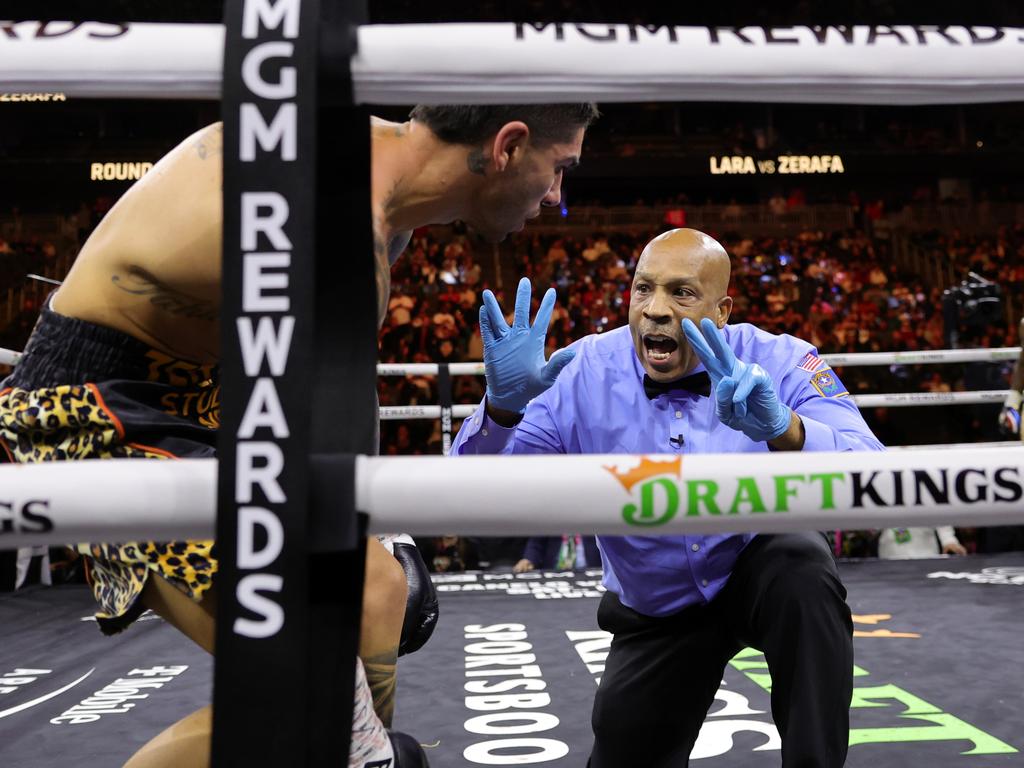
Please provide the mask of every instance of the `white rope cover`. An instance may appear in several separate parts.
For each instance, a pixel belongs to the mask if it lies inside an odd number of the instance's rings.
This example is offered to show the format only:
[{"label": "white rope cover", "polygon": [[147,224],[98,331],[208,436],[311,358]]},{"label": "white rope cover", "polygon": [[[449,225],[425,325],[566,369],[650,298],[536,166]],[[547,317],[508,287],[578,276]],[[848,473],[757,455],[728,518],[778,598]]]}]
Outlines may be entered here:
[{"label": "white rope cover", "polygon": [[885,407],[932,406],[1002,403],[1010,390],[984,390],[980,391],[954,392],[926,392],[853,395],[852,398],[859,408]]},{"label": "white rope cover", "polygon": [[[550,102],[577,101],[584,97],[606,102],[631,102],[656,100],[926,104],[1019,100],[1024,89],[1024,69],[1020,65],[1020,28],[901,26],[813,27],[657,27],[598,24],[490,24],[369,25],[358,28],[358,54],[351,60],[356,101],[377,104]],[[221,25],[179,24],[114,24],[25,21],[5,24],[0,40],[0,87],[7,91],[61,91],[72,97],[173,98],[219,99],[224,33]]]},{"label": "white rope cover", "polygon": [[120,24],[23,21],[3,24],[10,32],[0,36],[0,89],[7,91],[60,91],[71,97],[110,98],[220,99],[225,32],[222,25],[196,24]]},{"label": "white rope cover", "polygon": [[940,450],[947,451],[976,450],[984,448],[1019,448],[1024,447],[1024,443],[1016,439],[1012,440],[970,443],[928,444],[920,444],[900,446],[887,446],[887,450]]},{"label": "white rope cover", "polygon": [[[34,543],[56,545],[92,540],[99,532],[109,541],[128,541],[140,539],[173,540],[185,534],[193,538],[212,538],[215,525],[217,463],[214,459],[150,460],[119,459],[28,464],[0,464],[0,550]],[[49,531],[47,521],[54,526]]]},{"label": "white rope cover", "polygon": [[[850,396],[859,408],[961,405],[1002,403],[1010,390],[984,390],[980,391],[937,393],[929,392],[864,394]],[[922,364],[969,361],[988,362],[1015,358],[1021,348],[1006,348],[995,350],[943,350],[932,353],[860,353],[848,355],[824,355],[823,359],[834,365],[844,364],[850,367],[865,365],[883,365],[876,358],[890,360],[901,355],[915,355],[913,359],[901,362],[908,364]],[[441,417],[441,405],[412,405],[408,406],[385,406],[380,408],[380,419],[385,420],[418,419],[437,419]],[[378,376],[436,375],[439,367],[435,364],[378,364]],[[484,375],[483,363],[454,363],[449,366],[452,375]],[[20,357],[20,353],[0,348],[0,364],[16,365]],[[476,405],[454,405],[452,418],[461,419],[470,416],[475,410]],[[956,360],[951,360],[947,353],[956,353]],[[837,358],[845,362],[832,362]]]},{"label": "white rope cover", "polygon": [[[859,408],[962,405],[967,404],[1001,404],[1010,390],[986,390],[965,392],[928,392],[854,395],[850,397]],[[384,406],[380,408],[380,420],[398,420],[409,419],[416,420],[437,419],[441,418],[441,405],[414,405],[410,406]],[[476,409],[477,405],[454,405],[452,409],[452,418],[461,419],[471,416]]]},{"label": "white rope cover", "polygon": [[820,356],[829,366],[840,367],[924,364],[939,364],[981,362],[997,362],[1015,360],[1020,355],[1021,346],[989,349],[957,349],[929,350],[905,352],[851,353],[831,353]]},{"label": "white rope cover", "polygon": [[[1021,350],[1020,346],[990,349],[966,349],[905,352],[853,353],[831,353],[820,356],[829,365],[850,367],[865,366],[960,363],[967,362],[997,362],[1017,359]],[[434,363],[387,363],[377,365],[377,376],[438,375],[438,365]],[[450,375],[484,375],[484,364],[480,362],[449,363]],[[0,365],[16,365],[22,353],[0,347]]]},{"label": "white rope cover", "polygon": [[[417,457],[359,457],[357,465],[357,508],[369,513],[371,532],[402,531],[419,536],[457,530],[462,535],[555,535],[569,531],[641,535],[754,531],[767,532],[948,524],[983,525],[1024,523],[1024,449],[986,448],[968,451],[912,450],[891,452],[744,454],[740,463],[735,455],[633,456],[629,455]],[[216,460],[145,461],[113,460],[0,466],[0,549],[81,541],[163,540],[210,537],[214,529]]]},{"label": "white rope cover", "polygon": [[[415,375],[420,376],[437,376],[439,367],[437,363],[413,363],[409,364],[393,363],[377,364],[377,375],[384,377]],[[463,363],[449,363],[449,371],[451,375],[485,375],[485,368],[483,362],[465,362]]]},{"label": "white rope cover", "polygon": [[[424,420],[441,418],[441,405],[413,405],[409,406],[381,406],[379,411],[381,421],[396,420]],[[477,405],[470,405],[461,404],[452,406],[452,419],[466,419],[475,412]]]}]

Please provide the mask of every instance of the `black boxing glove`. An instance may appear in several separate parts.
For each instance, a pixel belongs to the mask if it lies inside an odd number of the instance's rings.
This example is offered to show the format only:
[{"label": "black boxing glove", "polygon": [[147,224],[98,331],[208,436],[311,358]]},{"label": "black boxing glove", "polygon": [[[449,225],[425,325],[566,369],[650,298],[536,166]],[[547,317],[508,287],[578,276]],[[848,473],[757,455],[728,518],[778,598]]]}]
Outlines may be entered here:
[{"label": "black boxing glove", "polygon": [[394,768],[430,768],[424,751],[416,739],[405,733],[393,731],[387,731],[394,755]]},{"label": "black boxing glove", "polygon": [[408,594],[399,650],[399,656],[414,652],[423,646],[431,636],[438,620],[439,610],[437,594],[424,561],[418,549],[406,535],[392,541],[394,556],[405,572],[408,585]]}]

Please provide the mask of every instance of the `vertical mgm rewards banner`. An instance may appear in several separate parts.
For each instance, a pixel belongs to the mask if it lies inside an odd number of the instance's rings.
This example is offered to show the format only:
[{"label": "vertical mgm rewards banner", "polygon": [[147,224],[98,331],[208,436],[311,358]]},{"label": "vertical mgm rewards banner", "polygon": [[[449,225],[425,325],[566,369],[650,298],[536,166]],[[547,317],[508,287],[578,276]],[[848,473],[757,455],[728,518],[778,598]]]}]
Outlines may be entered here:
[{"label": "vertical mgm rewards banner", "polygon": [[303,702],[310,680],[304,657],[309,638],[307,545],[310,474],[310,365],[313,353],[315,260],[316,84],[319,0],[227,0],[225,7],[225,59],[222,102],[224,126],[224,219],[222,357],[223,406],[219,448],[217,547],[220,560],[214,689],[213,765],[218,766],[301,765],[310,725]]},{"label": "vertical mgm rewards banner", "polygon": [[224,299],[222,385],[225,394],[219,448],[217,546],[221,560],[214,693],[213,765],[218,766],[284,765],[326,766],[347,764],[366,546],[355,511],[355,453],[376,453],[376,298],[370,200],[370,128],[368,111],[353,105],[350,61],[356,45],[355,25],[367,21],[365,0],[228,0],[225,5],[224,126]]}]

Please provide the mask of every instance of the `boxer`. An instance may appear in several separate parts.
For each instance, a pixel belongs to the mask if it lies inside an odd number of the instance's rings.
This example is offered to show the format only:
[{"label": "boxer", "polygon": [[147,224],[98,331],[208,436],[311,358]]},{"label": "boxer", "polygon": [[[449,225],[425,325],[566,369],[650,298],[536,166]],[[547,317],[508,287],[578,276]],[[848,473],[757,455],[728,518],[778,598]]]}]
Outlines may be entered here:
[{"label": "boxer", "polygon": [[[17,462],[95,458],[157,458],[214,456],[221,390],[218,383],[222,212],[222,129],[218,123],[199,130],[168,153],[118,201],[88,239],[62,286],[48,299],[16,371],[0,385],[0,455]],[[462,220],[495,242],[518,230],[545,205],[559,205],[562,174],[578,163],[584,132],[597,113],[594,104],[557,105],[416,107],[405,124],[372,120],[372,207],[379,316],[383,322],[390,293],[390,270],[418,226]],[[426,764],[422,751],[409,737],[385,732],[393,713],[397,657],[426,643],[437,617],[437,602],[421,558],[409,542],[367,541],[366,574],[350,766],[393,758],[396,766]],[[122,631],[149,607],[212,654],[216,603],[217,550],[213,541],[86,543],[78,546],[90,564],[99,625],[106,634]],[[209,764],[210,707],[204,707],[160,734],[129,761],[129,768]]]}]

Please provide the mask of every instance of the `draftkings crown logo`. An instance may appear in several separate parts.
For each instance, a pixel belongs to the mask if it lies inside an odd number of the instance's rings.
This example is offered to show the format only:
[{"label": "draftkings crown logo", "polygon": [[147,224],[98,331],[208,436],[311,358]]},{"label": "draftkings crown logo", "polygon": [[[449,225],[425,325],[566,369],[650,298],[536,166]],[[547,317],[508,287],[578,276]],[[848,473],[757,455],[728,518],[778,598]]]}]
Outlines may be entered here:
[{"label": "draftkings crown logo", "polygon": [[626,504],[622,510],[623,517],[627,523],[640,526],[654,526],[664,524],[675,516],[679,506],[679,496],[678,481],[681,476],[682,457],[678,456],[668,460],[662,461],[641,457],[639,465],[624,471],[615,466],[603,466],[623,487],[628,494],[636,499],[635,486],[639,486],[639,504],[633,503]]}]

